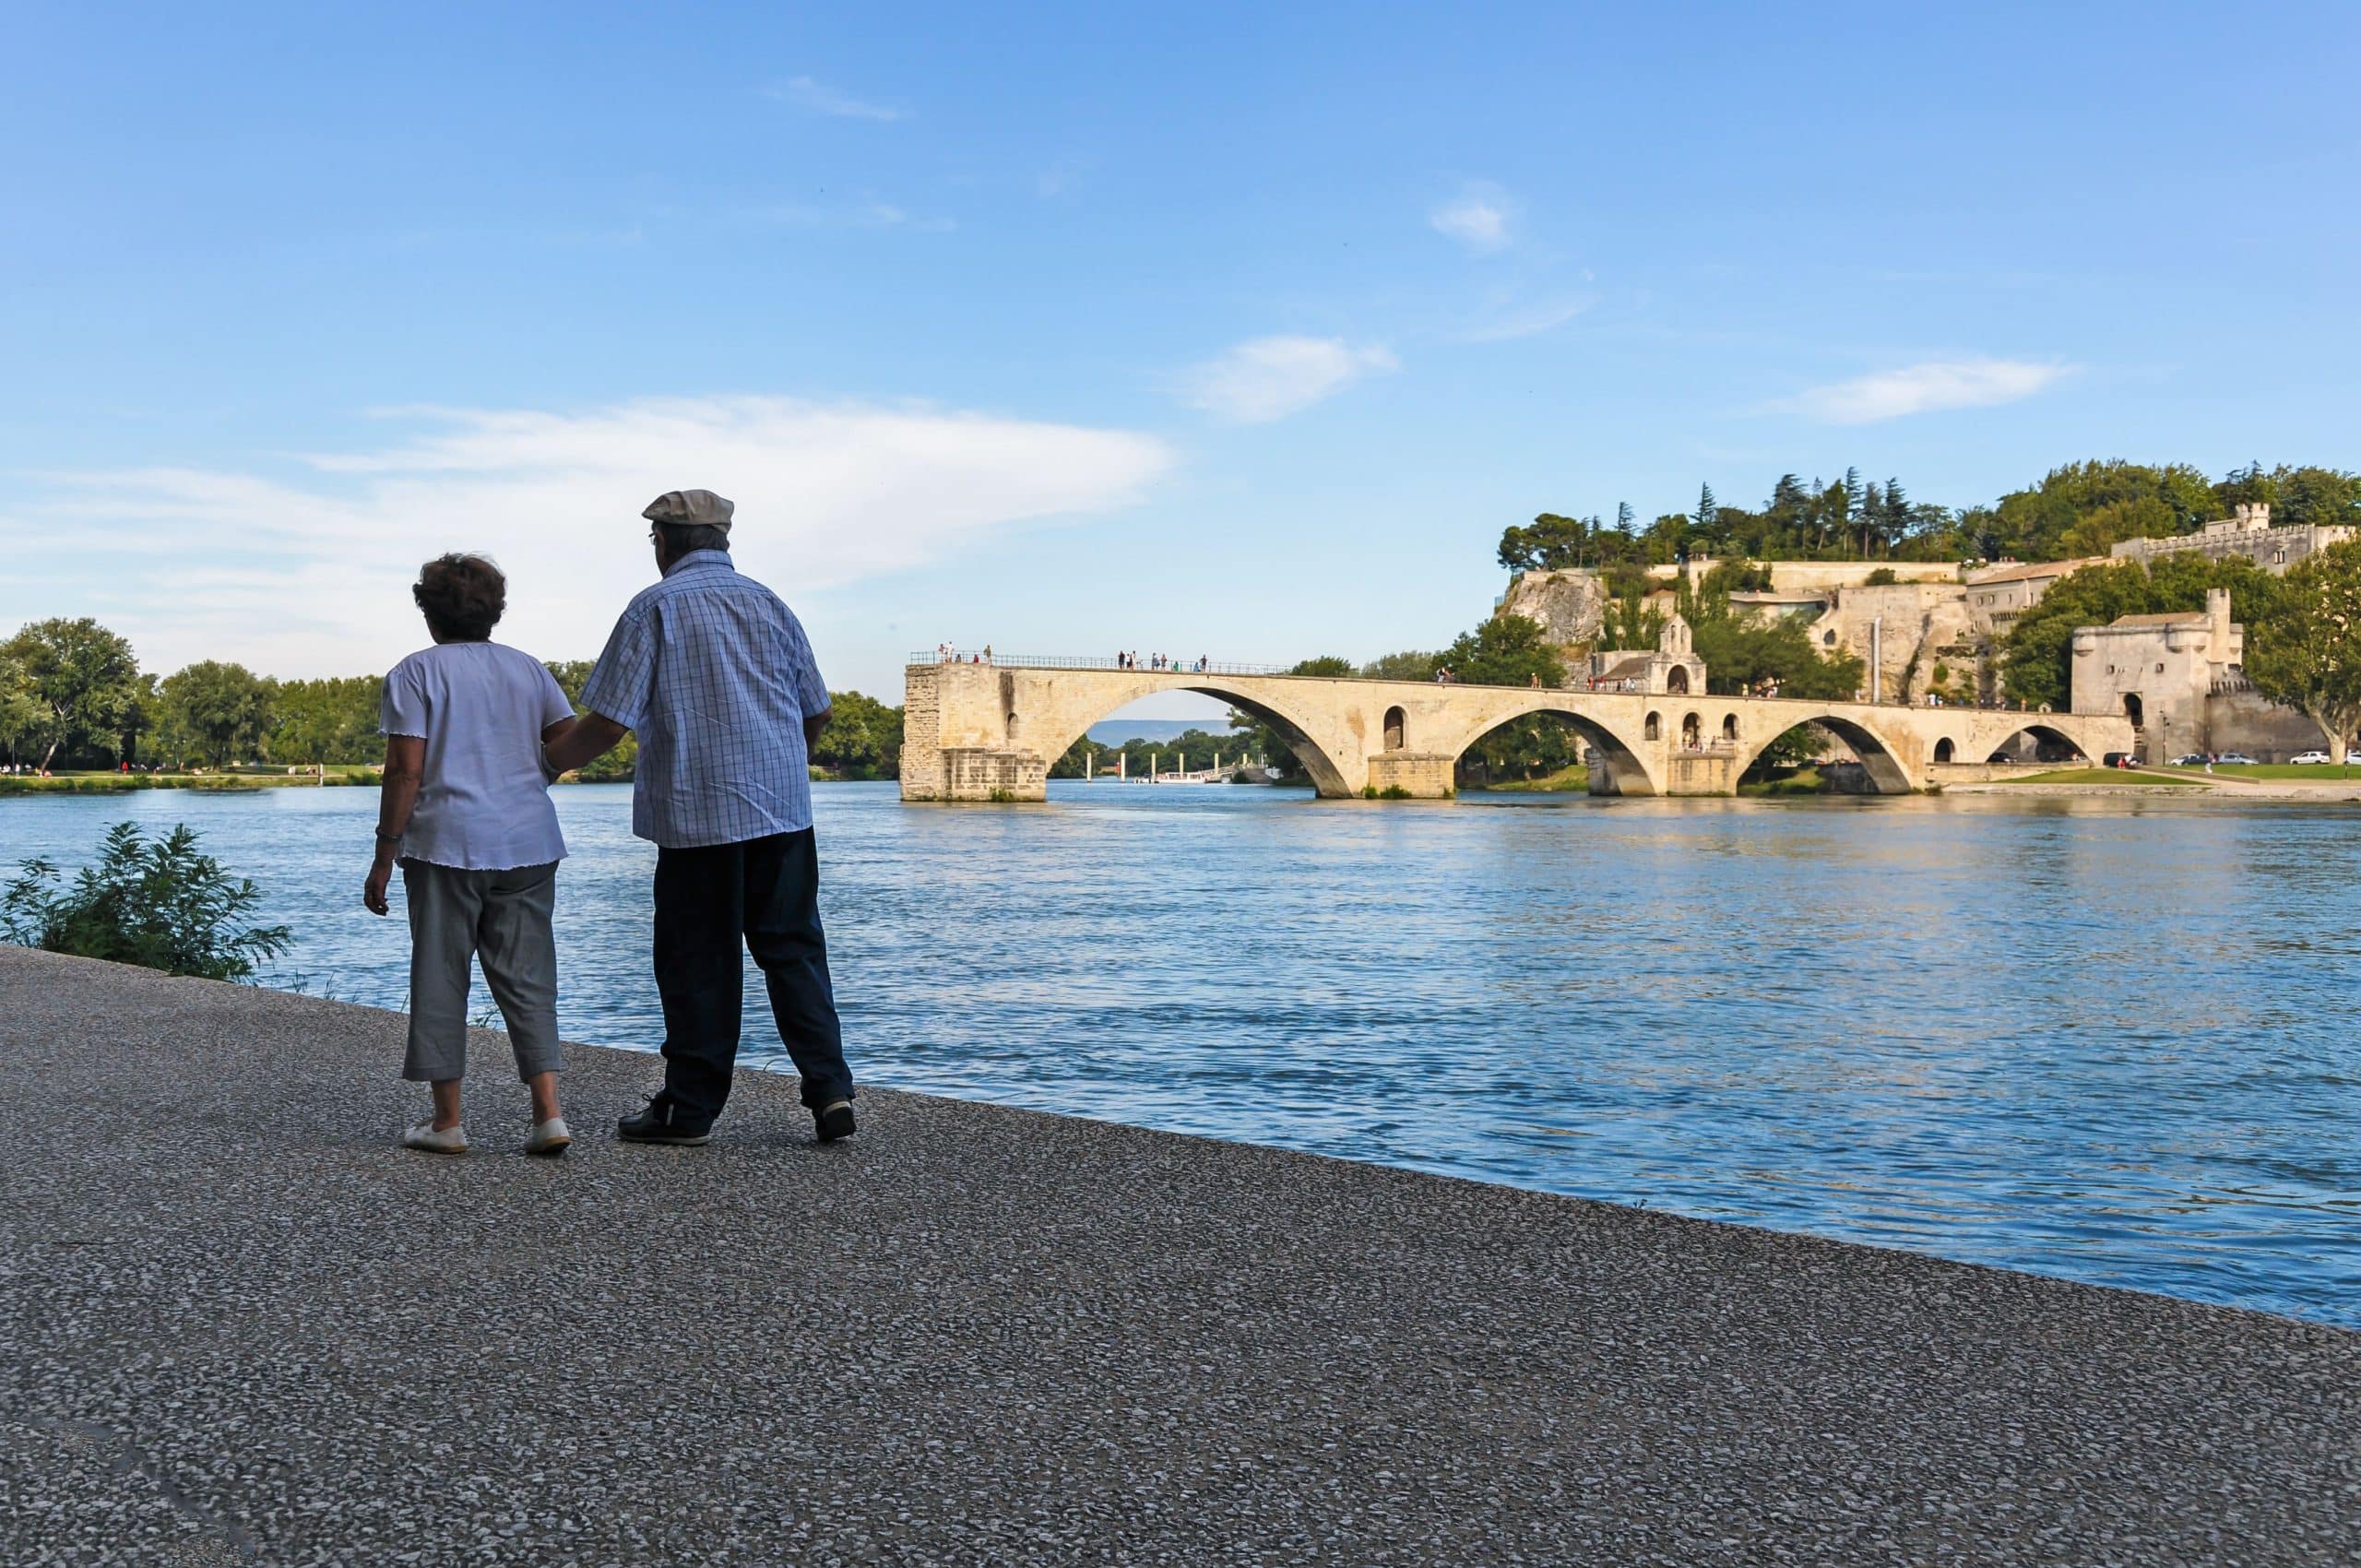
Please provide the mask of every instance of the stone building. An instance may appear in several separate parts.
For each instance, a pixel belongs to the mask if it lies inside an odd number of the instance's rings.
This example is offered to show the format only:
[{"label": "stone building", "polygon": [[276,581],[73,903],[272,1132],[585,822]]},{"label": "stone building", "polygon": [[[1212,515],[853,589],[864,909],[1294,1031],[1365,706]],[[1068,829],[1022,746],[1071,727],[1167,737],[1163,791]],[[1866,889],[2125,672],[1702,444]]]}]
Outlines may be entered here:
[{"label": "stone building", "polygon": [[2312,553],[2353,538],[2355,530],[2349,527],[2315,525],[2271,526],[2269,504],[2237,505],[2232,517],[2205,522],[2194,533],[2166,538],[2146,538],[2125,540],[2112,547],[2112,557],[2150,563],[2161,556],[2196,552],[2213,560],[2241,555],[2277,576]]},{"label": "stone building", "polygon": [[1964,602],[1974,624],[1993,643],[2005,636],[2021,615],[2037,602],[2050,586],[2084,566],[2105,564],[2106,557],[2085,557],[2048,563],[2011,563],[1967,572],[1964,576]]},{"label": "stone building", "polygon": [[2205,611],[2124,616],[2107,625],[2078,628],[2071,642],[2070,711],[2083,715],[2123,715],[2135,727],[2135,747],[2143,760],[2155,764],[2191,753],[2243,752],[2267,763],[2322,745],[2326,737],[2305,715],[2264,698],[2243,673],[2244,627],[2233,622],[2230,594],[2211,589]]},{"label": "stone building", "polygon": [[1693,652],[1692,629],[1677,612],[1669,615],[1661,630],[1656,650],[1594,651],[1588,661],[1587,690],[1598,692],[1703,695],[1706,690],[1706,666]]}]

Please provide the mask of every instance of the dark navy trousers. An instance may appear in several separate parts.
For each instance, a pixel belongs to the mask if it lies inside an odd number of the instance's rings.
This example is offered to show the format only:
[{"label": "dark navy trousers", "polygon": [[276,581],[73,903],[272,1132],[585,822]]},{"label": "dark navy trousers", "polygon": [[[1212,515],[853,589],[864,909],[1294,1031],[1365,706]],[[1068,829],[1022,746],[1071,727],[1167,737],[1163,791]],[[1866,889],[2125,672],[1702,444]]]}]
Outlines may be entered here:
[{"label": "dark navy trousers", "polygon": [[726,1103],[741,1038],[745,951],[763,971],[777,1030],[801,1077],[801,1101],[813,1110],[854,1096],[854,1085],[843,1051],[817,899],[815,834],[808,829],[735,843],[683,849],[659,848],[654,884],[654,968],[665,1022],[666,1090],[682,1122],[694,1123],[716,1117]]}]

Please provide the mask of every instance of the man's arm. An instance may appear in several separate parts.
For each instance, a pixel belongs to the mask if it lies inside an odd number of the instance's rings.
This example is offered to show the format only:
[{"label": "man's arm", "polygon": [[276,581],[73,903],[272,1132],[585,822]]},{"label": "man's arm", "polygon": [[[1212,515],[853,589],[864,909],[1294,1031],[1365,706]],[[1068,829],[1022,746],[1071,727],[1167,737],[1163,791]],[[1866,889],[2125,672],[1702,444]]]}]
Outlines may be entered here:
[{"label": "man's arm", "polygon": [[626,727],[593,711],[584,715],[569,726],[552,725],[551,731],[564,731],[552,740],[545,739],[543,748],[546,769],[552,777],[575,771],[614,748],[628,731]]},{"label": "man's arm", "polygon": [[808,757],[811,754],[819,736],[832,719],[833,711],[831,707],[813,714],[807,714],[802,719],[802,729]]}]

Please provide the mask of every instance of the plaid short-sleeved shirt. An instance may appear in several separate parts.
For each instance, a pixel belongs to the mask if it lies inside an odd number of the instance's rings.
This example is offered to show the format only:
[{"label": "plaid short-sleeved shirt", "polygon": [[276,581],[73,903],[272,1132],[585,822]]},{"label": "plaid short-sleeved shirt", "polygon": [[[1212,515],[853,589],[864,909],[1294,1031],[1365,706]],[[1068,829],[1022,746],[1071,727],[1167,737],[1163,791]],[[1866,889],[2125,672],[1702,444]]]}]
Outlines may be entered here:
[{"label": "plaid short-sleeved shirt", "polygon": [[731,843],[811,827],[813,822],[803,719],[829,709],[829,696],[799,620],[771,589],[738,573],[725,551],[694,551],[681,558],[663,579],[637,595],[621,616],[583,691],[582,706],[637,732],[633,821],[634,834],[670,849]]}]

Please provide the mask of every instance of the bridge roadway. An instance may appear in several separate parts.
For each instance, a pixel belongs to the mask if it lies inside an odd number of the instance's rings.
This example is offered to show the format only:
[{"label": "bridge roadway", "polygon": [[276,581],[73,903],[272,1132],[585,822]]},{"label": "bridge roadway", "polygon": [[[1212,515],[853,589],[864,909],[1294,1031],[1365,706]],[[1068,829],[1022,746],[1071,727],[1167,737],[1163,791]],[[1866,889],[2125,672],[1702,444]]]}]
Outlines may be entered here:
[{"label": "bridge roadway", "polygon": [[919,660],[908,665],[901,796],[905,801],[1037,801],[1044,798],[1048,767],[1100,719],[1156,692],[1190,691],[1212,696],[1256,717],[1286,740],[1323,797],[1444,798],[1452,794],[1455,761],[1469,746],[1500,725],[1526,715],[1553,714],[1572,722],[1599,755],[1590,788],[1603,794],[1727,795],[1764,746],[1798,724],[1816,723],[1833,732],[1859,756],[1874,792],[1907,792],[1937,785],[1945,767],[1983,763],[2026,734],[2094,757],[2133,748],[2133,728],[2125,718],[1699,695],[1522,688],[1287,675],[1236,666],[1160,671],[1126,670],[1086,660],[1002,659],[991,665]]}]

